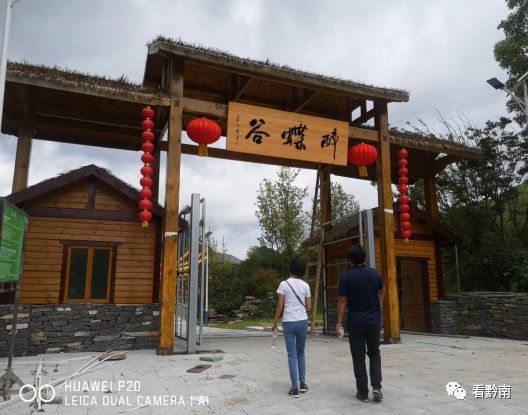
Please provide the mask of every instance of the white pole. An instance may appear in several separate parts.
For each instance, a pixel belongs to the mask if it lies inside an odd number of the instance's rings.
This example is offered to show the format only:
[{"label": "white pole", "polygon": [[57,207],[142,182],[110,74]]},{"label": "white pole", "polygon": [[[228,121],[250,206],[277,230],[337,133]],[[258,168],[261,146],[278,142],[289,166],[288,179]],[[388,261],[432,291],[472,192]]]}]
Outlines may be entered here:
[{"label": "white pole", "polygon": [[9,32],[11,16],[12,0],[0,0],[3,4],[4,14],[3,28],[1,45],[0,54],[0,128],[1,128],[3,116],[3,111],[4,97],[6,77],[7,55],[8,43]]}]

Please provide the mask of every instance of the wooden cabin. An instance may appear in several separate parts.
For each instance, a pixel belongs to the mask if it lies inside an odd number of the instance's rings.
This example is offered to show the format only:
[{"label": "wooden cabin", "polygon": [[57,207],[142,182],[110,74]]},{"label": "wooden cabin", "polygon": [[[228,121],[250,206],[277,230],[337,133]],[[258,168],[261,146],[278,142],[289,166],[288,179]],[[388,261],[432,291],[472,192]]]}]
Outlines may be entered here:
[{"label": "wooden cabin", "polygon": [[[42,182],[10,195],[6,198],[29,214],[29,218],[20,291],[21,304],[145,304],[158,302],[160,272],[162,208],[156,204],[153,209],[153,219],[148,228],[142,228],[137,218],[139,194],[137,190],[96,165],[90,165]],[[13,300],[4,297],[3,304]]]},{"label": "wooden cabin", "polygon": [[[427,332],[431,331],[430,302],[444,299],[444,288],[441,248],[455,245],[460,240],[442,224],[424,211],[411,206],[412,238],[406,243],[396,231],[395,238],[395,248],[397,275],[397,281],[401,329],[410,331]],[[347,254],[351,245],[359,242],[359,215],[353,215],[341,220],[324,233],[326,281],[325,297],[327,306],[326,315],[326,329],[332,331],[335,326],[337,318],[337,295],[340,278],[349,267]],[[377,218],[378,209],[372,209],[373,217],[375,269],[381,270],[381,258],[378,223]],[[398,212],[398,205],[394,205],[395,217]],[[395,228],[399,230],[399,222]]]}]

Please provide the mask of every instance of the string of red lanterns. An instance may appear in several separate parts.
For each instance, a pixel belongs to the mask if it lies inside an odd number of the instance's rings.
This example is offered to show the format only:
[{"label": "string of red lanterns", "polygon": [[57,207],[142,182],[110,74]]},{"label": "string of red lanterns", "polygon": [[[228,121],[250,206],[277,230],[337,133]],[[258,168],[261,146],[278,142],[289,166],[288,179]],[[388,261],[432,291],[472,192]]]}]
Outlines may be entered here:
[{"label": "string of red lanterns", "polygon": [[400,197],[399,198],[400,204],[399,208],[400,214],[400,227],[401,235],[405,242],[408,242],[411,236],[411,222],[410,207],[409,203],[410,199],[409,195],[408,176],[408,151],[403,148],[398,153],[399,158],[398,162],[399,168],[398,172],[399,176],[398,180]]},{"label": "string of red lanterns", "polygon": [[151,166],[154,160],[153,152],[155,148],[153,142],[155,138],[153,131],[152,131],[155,125],[153,119],[155,115],[154,111],[149,107],[142,108],[142,115],[144,119],[141,124],[142,131],[141,136],[142,143],[141,148],[143,152],[141,159],[144,164],[140,171],[143,177],[140,180],[140,184],[142,188],[139,192],[140,197],[139,206],[139,219],[142,223],[142,227],[147,227],[153,216],[151,211],[153,206],[152,199],[153,193],[151,189],[154,183],[152,178],[154,171]]}]

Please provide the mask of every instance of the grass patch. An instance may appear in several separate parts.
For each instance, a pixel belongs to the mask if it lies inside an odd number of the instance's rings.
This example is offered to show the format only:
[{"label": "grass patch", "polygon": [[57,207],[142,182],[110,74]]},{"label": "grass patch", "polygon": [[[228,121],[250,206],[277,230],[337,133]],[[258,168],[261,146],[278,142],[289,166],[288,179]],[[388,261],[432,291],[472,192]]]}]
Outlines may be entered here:
[{"label": "grass patch", "polygon": [[266,326],[271,327],[272,323],[273,323],[273,319],[261,319],[257,320],[245,320],[241,322],[233,323],[219,323],[209,324],[209,327],[229,329],[234,329],[243,330],[249,326]]}]

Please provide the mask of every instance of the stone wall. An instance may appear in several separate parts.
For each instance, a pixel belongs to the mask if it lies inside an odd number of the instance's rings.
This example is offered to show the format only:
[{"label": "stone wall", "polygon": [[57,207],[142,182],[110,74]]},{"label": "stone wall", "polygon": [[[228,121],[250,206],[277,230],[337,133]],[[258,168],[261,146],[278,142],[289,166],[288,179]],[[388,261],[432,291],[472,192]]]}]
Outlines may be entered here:
[{"label": "stone wall", "polygon": [[481,293],[464,293],[458,297],[448,298],[448,301],[432,302],[431,307],[432,325],[434,333],[455,334],[528,340],[528,294],[483,292]]},{"label": "stone wall", "polygon": [[[130,306],[111,304],[97,305],[73,304],[63,305],[20,305],[17,323],[17,332],[15,344],[15,355],[20,356],[44,353],[76,351],[105,351],[109,349],[118,350],[155,348],[158,340],[159,320],[159,311],[158,304],[148,304],[140,306]],[[0,305],[0,356],[7,357],[9,333],[11,332],[13,305]]]}]

